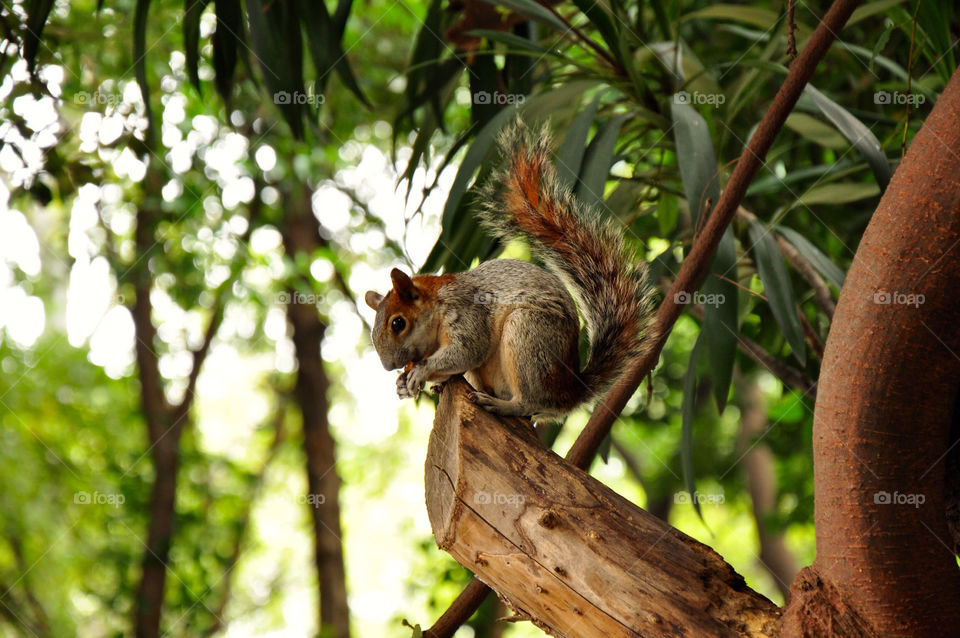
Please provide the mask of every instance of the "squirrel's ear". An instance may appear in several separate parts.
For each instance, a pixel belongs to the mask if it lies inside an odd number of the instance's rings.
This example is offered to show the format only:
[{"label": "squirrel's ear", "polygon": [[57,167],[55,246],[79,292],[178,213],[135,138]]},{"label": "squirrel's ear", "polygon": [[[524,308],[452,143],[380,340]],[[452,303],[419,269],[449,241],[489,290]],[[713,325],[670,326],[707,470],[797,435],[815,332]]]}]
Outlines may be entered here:
[{"label": "squirrel's ear", "polygon": [[378,293],[374,291],[368,291],[365,295],[365,301],[368,306],[376,311],[378,309],[379,305],[383,298],[383,296]]},{"label": "squirrel's ear", "polygon": [[411,301],[419,297],[418,296],[415,285],[411,278],[401,270],[394,268],[391,272],[391,277],[395,292],[403,299],[407,301]]}]

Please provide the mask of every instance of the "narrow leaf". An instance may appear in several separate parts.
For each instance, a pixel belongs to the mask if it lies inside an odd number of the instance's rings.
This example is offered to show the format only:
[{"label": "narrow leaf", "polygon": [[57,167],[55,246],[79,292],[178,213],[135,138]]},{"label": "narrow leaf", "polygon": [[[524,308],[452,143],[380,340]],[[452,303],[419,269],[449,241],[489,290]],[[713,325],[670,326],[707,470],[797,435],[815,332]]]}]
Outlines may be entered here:
[{"label": "narrow leaf", "polygon": [[42,33],[54,4],[54,0],[29,0],[25,5],[27,15],[26,28],[22,34],[23,44],[23,56],[27,63],[31,75],[35,70],[36,55],[41,41]]},{"label": "narrow leaf", "polygon": [[790,227],[778,226],[775,230],[795,247],[802,256],[830,283],[838,289],[842,288],[845,276],[845,272],[805,237]]},{"label": "narrow leaf", "polygon": [[832,127],[809,115],[802,113],[791,113],[785,123],[788,128],[819,145],[832,150],[841,150],[848,146],[847,140]]},{"label": "narrow leaf", "polygon": [[703,287],[704,320],[702,331],[706,344],[710,375],[718,411],[722,414],[726,405],[730,388],[737,349],[739,329],[738,312],[738,288],[728,279],[735,279],[737,274],[737,262],[735,241],[732,231],[729,227],[723,235],[710,265],[710,273]]},{"label": "narrow leaf", "polygon": [[341,41],[345,28],[348,17],[349,17],[352,5],[352,0],[339,0],[333,16],[334,30],[338,41]]},{"label": "narrow leaf", "polygon": [[490,153],[499,132],[512,118],[516,117],[517,107],[512,106],[504,109],[483,126],[465,155],[449,192],[442,216],[442,228],[446,230],[451,227],[454,215],[466,190],[475,172],[485,161]]},{"label": "narrow leaf", "polygon": [[308,48],[314,63],[317,80],[318,91],[322,90],[330,73],[335,70],[344,85],[366,106],[371,106],[358,83],[341,44],[341,37],[333,20],[329,14],[324,2],[309,2],[305,0],[299,0],[298,5],[300,17],[307,35]]},{"label": "narrow leaf", "polygon": [[296,13],[291,3],[268,0],[246,0],[251,45],[261,70],[262,78],[274,102],[291,128],[295,137],[302,138],[303,129],[304,98],[306,94],[303,82],[302,65],[302,40]]},{"label": "narrow leaf", "polygon": [[598,94],[574,119],[567,129],[564,139],[556,155],[557,180],[572,188],[576,184],[584,157],[584,152],[587,146],[586,142],[589,131],[597,112],[602,95]]},{"label": "narrow leaf", "polygon": [[[727,279],[736,278],[736,247],[732,232],[727,228],[711,262],[709,275],[704,285],[704,321],[703,328],[715,398],[720,413],[725,408],[731,382],[739,329],[737,311],[739,290]],[[673,103],[671,110],[679,168],[686,198],[695,224],[712,210],[720,195],[715,153],[706,122],[698,112],[687,104]],[[695,291],[685,291],[689,296]]]},{"label": "narrow leaf", "polygon": [[854,10],[845,26],[849,27],[867,18],[877,14],[883,12],[892,7],[902,4],[906,0],[875,0],[877,1],[865,3]]},{"label": "narrow leaf", "polygon": [[200,24],[201,16],[211,0],[185,0],[185,5],[183,21],[183,37],[187,74],[192,84],[200,91],[200,81],[198,76]]},{"label": "narrow leaf", "polygon": [[804,366],[806,361],[804,333],[800,322],[790,279],[782,256],[771,233],[763,224],[756,220],[751,220],[748,227],[749,235],[753,245],[752,250],[756,259],[757,270],[764,287],[764,292],[774,317],[799,362]]},{"label": "narrow leaf", "polygon": [[745,23],[759,28],[765,31],[772,29],[780,18],[778,13],[769,9],[739,5],[721,4],[715,4],[705,8],[688,13],[681,18],[682,22],[699,19],[713,19]]},{"label": "narrow leaf", "polygon": [[871,168],[880,187],[881,192],[885,190],[891,178],[890,165],[878,139],[872,133],[869,128],[845,109],[822,93],[812,85],[808,84],[805,91],[824,115],[864,157]]},{"label": "narrow leaf", "polygon": [[605,186],[613,160],[616,143],[621,129],[625,121],[629,118],[629,114],[621,114],[601,125],[587,149],[584,155],[577,187],[574,192],[587,206],[594,207],[601,205],[603,201]]},{"label": "narrow leaf", "polygon": [[[611,52],[620,57],[619,33],[613,18],[604,8],[604,4],[595,0],[573,0],[575,4],[597,29]],[[617,59],[623,67],[630,65],[630,60]]]},{"label": "narrow leaf", "polygon": [[847,182],[843,183],[826,184],[812,188],[801,195],[797,202],[809,206],[819,204],[825,204],[838,205],[858,201],[879,195],[880,191],[879,186],[874,183]]},{"label": "narrow leaf", "polygon": [[500,31],[485,29],[476,29],[468,32],[468,34],[476,37],[485,38],[491,41],[499,42],[517,50],[522,50],[529,51],[538,55],[549,55],[552,51],[542,47],[534,41],[509,32]]},{"label": "narrow leaf", "polygon": [[706,122],[702,116],[688,104],[672,103],[671,110],[675,142],[678,159],[678,166],[693,220],[696,224],[702,213],[713,206],[719,198],[720,192],[717,166],[712,142]]},{"label": "narrow leaf", "polygon": [[244,44],[242,7],[239,0],[215,0],[215,8],[217,20],[217,26],[212,38],[213,50],[213,63],[215,74],[215,83],[218,91],[225,103],[229,103],[232,95],[234,73],[237,64],[239,47]]},{"label": "narrow leaf", "polygon": [[561,33],[566,33],[569,29],[558,17],[543,6],[533,0],[485,0],[491,4],[501,6],[526,17],[535,20],[553,28]]}]

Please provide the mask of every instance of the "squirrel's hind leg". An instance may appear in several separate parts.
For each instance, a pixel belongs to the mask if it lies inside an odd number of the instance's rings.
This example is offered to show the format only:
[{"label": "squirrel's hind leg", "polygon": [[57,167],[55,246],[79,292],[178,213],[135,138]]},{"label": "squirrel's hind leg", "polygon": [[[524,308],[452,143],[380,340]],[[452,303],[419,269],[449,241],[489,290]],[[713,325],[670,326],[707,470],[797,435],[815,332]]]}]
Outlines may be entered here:
[{"label": "squirrel's hind leg", "polygon": [[531,412],[530,408],[519,401],[499,399],[484,392],[477,391],[470,394],[470,399],[476,404],[482,407],[491,413],[501,416],[529,416]]},{"label": "squirrel's hind leg", "polygon": [[[578,326],[573,317],[557,311],[528,308],[516,308],[504,321],[499,347],[498,360],[502,383],[507,391],[495,393],[510,398],[501,398],[489,392],[478,391],[471,396],[475,403],[500,416],[559,415],[565,413],[576,400],[566,396],[578,394],[580,381],[575,374],[580,364],[577,350]],[[550,326],[547,332],[536,328]]]}]

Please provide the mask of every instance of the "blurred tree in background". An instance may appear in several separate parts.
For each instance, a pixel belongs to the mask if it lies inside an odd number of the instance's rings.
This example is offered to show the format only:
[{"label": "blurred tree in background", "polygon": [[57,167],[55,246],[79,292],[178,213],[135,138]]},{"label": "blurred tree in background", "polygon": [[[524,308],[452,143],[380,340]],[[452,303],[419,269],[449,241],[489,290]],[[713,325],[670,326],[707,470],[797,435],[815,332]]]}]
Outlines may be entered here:
[{"label": "blurred tree in background", "polygon": [[[0,113],[0,481],[0,633],[19,636],[210,635],[410,635],[400,619],[426,625],[450,603],[470,575],[435,548],[423,510],[422,465],[432,408],[399,403],[369,344],[357,293],[387,287],[389,268],[462,270],[502,249],[480,233],[471,216],[472,187],[492,166],[495,133],[514,117],[550,122],[556,134],[558,167],[581,198],[617,220],[660,286],[671,280],[744,144],[788,70],[791,40],[801,49],[824,9],[800,4],[790,27],[785,3],[732,5],[658,0],[554,3],[523,0],[331,4],[262,0],[74,2],[27,0],[0,8]],[[672,334],[650,389],[630,402],[594,472],[601,480],[720,552],[759,590],[780,601],[797,567],[813,560],[811,426],[819,365],[838,290],[864,228],[901,154],[956,66],[957,20],[951,3],[874,0],[856,11],[771,150],[712,266],[713,275]],[[538,635],[531,626],[494,622],[505,613],[490,601],[470,623],[475,635]],[[567,448],[587,415],[577,412],[556,435],[555,449]]]}]

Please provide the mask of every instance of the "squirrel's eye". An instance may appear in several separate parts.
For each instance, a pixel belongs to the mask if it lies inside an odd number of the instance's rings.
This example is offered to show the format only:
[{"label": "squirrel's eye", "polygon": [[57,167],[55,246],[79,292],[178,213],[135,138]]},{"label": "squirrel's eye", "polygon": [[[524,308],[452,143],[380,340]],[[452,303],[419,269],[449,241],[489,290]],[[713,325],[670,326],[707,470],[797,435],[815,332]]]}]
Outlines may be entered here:
[{"label": "squirrel's eye", "polygon": [[398,334],[403,331],[406,326],[406,320],[402,317],[395,317],[391,323],[391,327],[394,333]]}]

